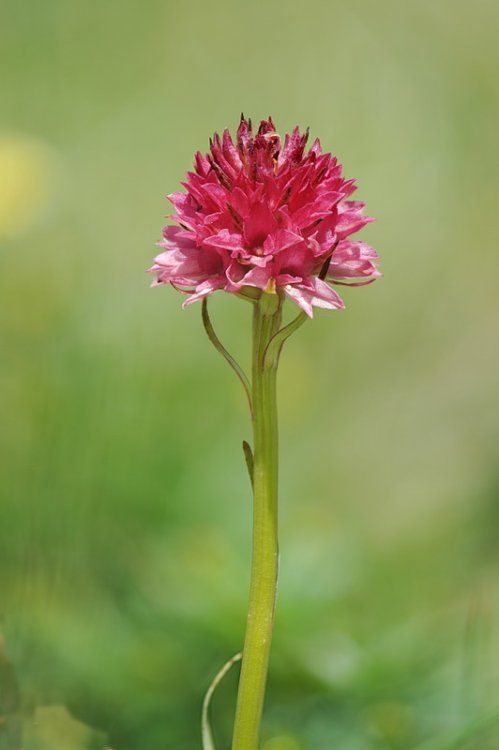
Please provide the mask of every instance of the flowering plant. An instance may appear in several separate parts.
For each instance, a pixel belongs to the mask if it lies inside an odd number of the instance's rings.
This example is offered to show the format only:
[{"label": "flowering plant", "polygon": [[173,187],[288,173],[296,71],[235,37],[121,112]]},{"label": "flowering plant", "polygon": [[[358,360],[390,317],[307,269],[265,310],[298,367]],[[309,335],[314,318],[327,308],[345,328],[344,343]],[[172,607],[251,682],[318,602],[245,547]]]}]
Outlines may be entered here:
[{"label": "flowering plant", "polygon": [[[360,286],[371,283],[380,275],[376,265],[377,252],[367,244],[348,238],[373,220],[363,215],[364,203],[348,200],[356,188],[353,180],[345,180],[336,158],[322,151],[319,139],[306,151],[308,136],[296,129],[282,141],[270,119],[262,121],[255,135],[250,121],[242,117],[235,142],[228,131],[213,137],[208,155],[196,154],[194,171],[188,173],[183,191],[168,196],[175,209],[173,224],[164,228],[161,250],[150,270],[157,275],[152,285],[169,284],[187,295],[184,306],[202,299],[202,318],[208,336],[240,378],[248,398],[253,424],[253,448],[243,443],[254,499],[252,566],[248,613],[232,745],[232,750],[257,750],[273,626],[278,562],[277,520],[278,444],[276,393],[277,366],[284,341],[314,312],[314,308],[343,309],[343,301],[332,285]],[[253,304],[253,339],[251,380],[220,342],[208,314],[208,296],[220,289],[248,300]],[[215,685],[238,656],[225,666],[208,692],[203,711],[203,741],[205,750],[214,748],[207,718],[209,700]],[[282,325],[283,306],[287,297],[301,309],[288,325]]]}]

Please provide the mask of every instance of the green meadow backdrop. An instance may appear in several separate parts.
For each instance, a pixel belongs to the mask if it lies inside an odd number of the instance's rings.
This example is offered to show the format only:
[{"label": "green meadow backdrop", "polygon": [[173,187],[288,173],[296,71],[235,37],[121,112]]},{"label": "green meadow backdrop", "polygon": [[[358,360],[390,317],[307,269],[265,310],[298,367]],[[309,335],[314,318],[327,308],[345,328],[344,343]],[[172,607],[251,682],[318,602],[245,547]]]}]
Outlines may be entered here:
[{"label": "green meadow backdrop", "polygon": [[[1,77],[0,196],[0,748],[34,750],[194,750],[200,747],[199,721],[202,697],[216,670],[241,647],[247,597],[251,506],[240,441],[251,435],[245,400],[238,382],[203,334],[199,305],[181,310],[181,296],[166,287],[150,291],[146,273],[170,207],[164,197],[175,189],[213,131],[236,126],[241,111],[255,120],[271,114],[281,133],[301,124],[338,156],[376,221],[362,233],[382,254],[383,279],[364,289],[345,290],[346,312],[320,312],[289,341],[280,372],[281,458],[281,569],[278,613],[263,734],[263,750],[410,750],[423,740],[499,709],[499,476],[498,133],[499,6],[491,0],[388,0],[239,2],[4,0],[0,9]],[[219,293],[210,307],[219,335],[244,362],[248,358],[250,321],[247,304]],[[236,678],[230,674],[214,699],[213,715],[219,750],[229,746]],[[492,730],[460,746],[465,750],[494,750],[499,736]]]}]

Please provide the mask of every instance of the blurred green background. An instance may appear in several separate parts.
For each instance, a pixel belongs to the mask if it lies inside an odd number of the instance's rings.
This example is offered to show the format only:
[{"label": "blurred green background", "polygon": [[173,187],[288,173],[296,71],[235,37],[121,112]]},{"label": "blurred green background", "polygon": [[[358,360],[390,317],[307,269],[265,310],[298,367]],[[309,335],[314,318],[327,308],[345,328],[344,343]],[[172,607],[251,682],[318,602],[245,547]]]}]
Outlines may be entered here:
[{"label": "blurred green background", "polygon": [[[242,644],[248,581],[251,497],[240,446],[250,433],[244,396],[236,379],[205,338],[196,305],[182,312],[180,295],[166,288],[149,291],[148,268],[169,207],[163,196],[175,189],[213,131],[236,126],[241,111],[257,120],[271,113],[280,131],[304,125],[341,159],[377,222],[362,233],[381,253],[384,278],[369,288],[345,290],[346,313],[320,313],[289,342],[281,367],[281,569],[279,605],[263,735],[263,750],[408,750],[424,739],[493,710],[499,705],[499,468],[497,249],[499,5],[491,0],[392,0],[228,2],[4,0],[0,10],[2,65],[0,153],[0,627],[6,643],[0,666],[0,741],[14,749],[17,722],[46,712],[47,734],[24,742],[37,750],[80,750],[84,724],[103,733],[114,750],[200,749],[199,719],[202,696],[214,673]],[[210,308],[220,337],[246,362],[251,319],[246,304],[219,293]],[[237,675],[229,675],[214,700],[213,712],[219,749],[228,748]],[[499,734],[490,731],[462,748],[497,749]]]}]

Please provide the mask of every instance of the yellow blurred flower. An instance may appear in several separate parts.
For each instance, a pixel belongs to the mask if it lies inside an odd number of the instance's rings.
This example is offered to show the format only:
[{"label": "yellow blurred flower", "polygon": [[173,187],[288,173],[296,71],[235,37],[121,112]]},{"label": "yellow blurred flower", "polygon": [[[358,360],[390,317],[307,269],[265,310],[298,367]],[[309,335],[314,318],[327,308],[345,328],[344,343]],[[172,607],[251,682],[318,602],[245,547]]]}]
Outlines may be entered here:
[{"label": "yellow blurred flower", "polygon": [[0,136],[0,239],[15,236],[28,228],[46,212],[52,196],[54,185],[55,163],[54,155],[50,148],[42,142],[34,138],[17,134]]}]

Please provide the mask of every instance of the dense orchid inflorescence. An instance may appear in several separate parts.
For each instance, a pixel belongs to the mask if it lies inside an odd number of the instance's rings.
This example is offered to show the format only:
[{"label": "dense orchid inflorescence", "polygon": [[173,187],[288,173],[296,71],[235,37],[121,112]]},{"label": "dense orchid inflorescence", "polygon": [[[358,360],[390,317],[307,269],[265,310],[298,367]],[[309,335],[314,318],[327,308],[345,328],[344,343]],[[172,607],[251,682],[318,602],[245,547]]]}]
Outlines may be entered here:
[{"label": "dense orchid inflorescence", "polygon": [[375,262],[378,256],[375,250],[364,242],[347,239],[374,219],[363,215],[364,203],[347,199],[356,189],[354,180],[346,180],[336,158],[323,152],[317,138],[309,150],[305,150],[308,137],[297,128],[281,142],[271,118],[262,121],[256,135],[252,131],[251,121],[242,117],[234,142],[227,129],[221,137],[215,134],[208,155],[196,154],[194,171],[188,173],[183,191],[168,196],[176,211],[172,218],[175,224],[164,227],[162,241],[157,244],[164,249],[155,259],[151,271],[156,273],[155,285],[168,283],[189,294],[184,304],[195,302],[218,290],[250,297],[263,293],[284,295],[294,301],[312,318],[314,306],[330,309],[344,308],[343,300],[329,284],[365,285],[372,282],[380,275]]}]

